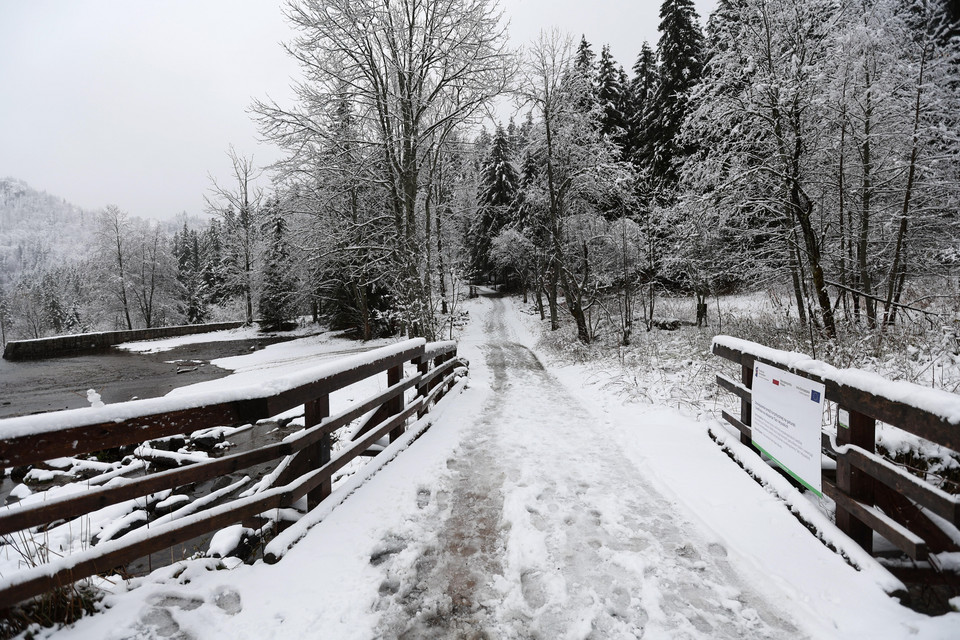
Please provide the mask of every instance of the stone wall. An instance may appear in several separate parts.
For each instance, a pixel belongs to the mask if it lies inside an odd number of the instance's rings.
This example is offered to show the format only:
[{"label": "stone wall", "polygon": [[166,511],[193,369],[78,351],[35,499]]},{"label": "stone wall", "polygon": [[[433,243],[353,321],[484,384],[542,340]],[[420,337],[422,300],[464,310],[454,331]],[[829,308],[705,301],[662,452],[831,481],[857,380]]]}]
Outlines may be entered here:
[{"label": "stone wall", "polygon": [[124,342],[147,340],[196,334],[237,328],[243,326],[243,322],[227,322],[207,324],[164,327],[127,331],[118,331],[78,334],[29,340],[13,341],[7,343],[2,358],[9,360],[27,360],[99,351]]}]

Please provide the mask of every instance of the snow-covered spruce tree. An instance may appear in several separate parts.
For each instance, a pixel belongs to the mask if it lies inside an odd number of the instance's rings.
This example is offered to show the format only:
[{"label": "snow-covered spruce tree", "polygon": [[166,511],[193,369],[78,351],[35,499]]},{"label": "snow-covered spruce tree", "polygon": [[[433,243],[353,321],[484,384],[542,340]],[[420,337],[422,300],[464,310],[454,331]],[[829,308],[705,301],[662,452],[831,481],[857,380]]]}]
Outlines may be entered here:
[{"label": "snow-covered spruce tree", "polygon": [[573,63],[573,70],[579,75],[585,89],[577,98],[577,105],[583,112],[588,112],[594,109],[596,105],[597,73],[598,73],[596,57],[591,45],[582,34]]},{"label": "snow-covered spruce tree", "polygon": [[615,142],[622,148],[627,130],[627,116],[624,112],[625,104],[625,92],[628,88],[623,85],[624,75],[623,71],[612,58],[608,45],[603,45],[598,65],[596,94],[599,108],[599,123],[600,133]]},{"label": "snow-covered spruce tree", "polygon": [[298,88],[301,108],[291,109],[263,103],[257,105],[264,131],[296,155],[304,143],[322,132],[328,104],[338,99],[342,87],[347,86],[361,137],[358,141],[376,154],[375,170],[365,177],[373,184],[385,186],[385,203],[394,229],[384,240],[389,243],[389,262],[379,265],[380,282],[387,287],[407,333],[432,336],[433,319],[427,253],[434,246],[425,233],[436,226],[427,224],[423,189],[433,152],[450,138],[460,126],[477,118],[485,106],[507,86],[512,60],[505,47],[506,38],[496,6],[486,0],[326,0],[290,0],[287,13],[300,35],[288,48],[302,64],[304,80]]},{"label": "snow-covered spruce tree", "polygon": [[292,318],[295,312],[293,284],[290,255],[287,240],[287,223],[278,195],[265,202],[263,217],[263,232],[267,245],[264,255],[262,271],[262,285],[258,304],[259,314],[265,330],[281,330],[286,322]]},{"label": "snow-covered spruce tree", "polygon": [[476,276],[487,277],[492,276],[493,268],[490,259],[490,251],[492,240],[506,227],[517,222],[514,205],[519,184],[519,175],[514,165],[508,137],[503,127],[498,124],[487,155],[481,162],[478,198],[478,216],[470,231],[470,244],[472,271]]},{"label": "snow-covered spruce tree", "polygon": [[646,139],[645,134],[644,124],[649,106],[653,100],[653,92],[656,87],[657,67],[657,56],[645,41],[633,65],[633,76],[624,93],[626,104],[624,108],[624,114],[627,130],[623,142],[623,157],[639,167],[641,160],[640,152]]},{"label": "snow-covered spruce tree", "polygon": [[188,323],[193,324],[205,322],[207,314],[207,290],[203,275],[203,258],[201,252],[200,233],[194,229],[189,229],[185,220],[183,227],[175,233],[172,242],[172,250],[177,266],[177,279],[182,289],[182,297],[180,303],[180,310]]},{"label": "snow-covered spruce tree", "polygon": [[677,182],[676,164],[690,152],[689,144],[681,145],[679,141],[680,128],[687,113],[689,94],[699,81],[703,63],[703,37],[699,24],[699,18],[692,0],[664,0],[660,10],[660,38],[658,43],[656,84],[651,105],[645,109],[644,123],[645,135],[641,152],[643,168],[649,168],[650,174],[662,197],[669,200],[668,193]]},{"label": "snow-covered spruce tree", "polygon": [[200,233],[199,246],[200,275],[202,282],[203,298],[202,302],[208,311],[213,307],[219,307],[232,298],[241,294],[239,287],[229,284],[229,267],[224,245],[224,234],[222,221],[215,218],[210,221],[205,229]]}]

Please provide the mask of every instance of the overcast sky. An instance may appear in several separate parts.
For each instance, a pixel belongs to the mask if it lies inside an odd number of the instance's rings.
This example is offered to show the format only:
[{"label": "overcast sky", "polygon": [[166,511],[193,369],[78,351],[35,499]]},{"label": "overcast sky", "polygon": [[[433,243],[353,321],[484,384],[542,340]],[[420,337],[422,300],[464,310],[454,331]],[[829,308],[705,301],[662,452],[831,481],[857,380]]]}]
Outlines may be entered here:
[{"label": "overcast sky", "polygon": [[[258,141],[257,130],[246,111],[254,97],[270,97],[285,105],[291,102],[289,87],[298,70],[278,44],[292,37],[276,0],[0,0],[0,177],[14,177],[92,211],[112,203],[137,216],[167,218],[182,212],[202,213],[211,174],[224,181],[229,174],[228,145],[263,165],[276,159],[280,152]],[[543,29],[555,26],[577,38],[583,33],[597,53],[605,42],[628,72],[644,40],[656,47],[659,0],[501,0],[515,46],[527,44]],[[704,20],[717,0],[695,1]]]}]

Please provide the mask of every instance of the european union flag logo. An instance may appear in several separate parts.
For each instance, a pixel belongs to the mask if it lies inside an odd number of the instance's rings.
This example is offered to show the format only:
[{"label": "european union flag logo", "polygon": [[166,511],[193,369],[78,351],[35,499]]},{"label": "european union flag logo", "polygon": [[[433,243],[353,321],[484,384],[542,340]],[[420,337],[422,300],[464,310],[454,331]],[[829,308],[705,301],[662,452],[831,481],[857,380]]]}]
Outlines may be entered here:
[{"label": "european union flag logo", "polygon": [[820,402],[821,396],[820,392],[813,390],[811,392],[811,400],[818,403]]}]

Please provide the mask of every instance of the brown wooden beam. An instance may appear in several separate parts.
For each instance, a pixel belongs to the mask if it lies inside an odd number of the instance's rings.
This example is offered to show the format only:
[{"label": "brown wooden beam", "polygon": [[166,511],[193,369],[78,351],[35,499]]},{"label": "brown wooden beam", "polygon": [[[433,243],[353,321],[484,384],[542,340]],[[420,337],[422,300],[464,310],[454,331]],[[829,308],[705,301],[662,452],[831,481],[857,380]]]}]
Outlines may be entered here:
[{"label": "brown wooden beam", "polygon": [[[837,457],[836,487],[847,496],[859,503],[870,506],[874,505],[873,478],[862,470],[852,465],[848,459],[841,455]],[[868,450],[873,450],[876,437],[874,420],[856,411],[850,411],[849,424],[847,428],[837,425],[837,442],[839,448],[849,443]],[[836,513],[836,523],[839,529],[866,550],[872,553],[873,544],[871,527],[838,501]]]},{"label": "brown wooden beam", "polygon": [[751,369],[757,361],[780,368],[825,385],[825,398],[849,409],[894,426],[956,451],[960,451],[960,428],[938,415],[873,393],[869,391],[848,386],[834,380],[793,368],[777,362],[734,349],[715,342],[711,351],[716,355]]},{"label": "brown wooden beam", "polygon": [[822,481],[823,493],[835,501],[839,513],[841,508],[845,511],[854,515],[858,521],[864,523],[869,531],[875,531],[892,543],[913,559],[922,560],[928,557],[928,550],[925,540],[874,507],[866,505],[852,499],[832,483]]}]

